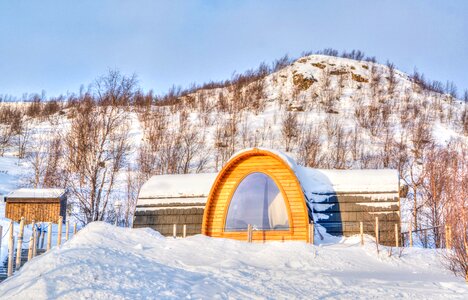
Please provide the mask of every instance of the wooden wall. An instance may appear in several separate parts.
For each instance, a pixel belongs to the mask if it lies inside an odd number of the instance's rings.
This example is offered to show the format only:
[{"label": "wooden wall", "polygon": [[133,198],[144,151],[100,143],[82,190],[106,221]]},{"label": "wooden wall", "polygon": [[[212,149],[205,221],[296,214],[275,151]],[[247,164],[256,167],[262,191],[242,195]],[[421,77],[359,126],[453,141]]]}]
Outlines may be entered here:
[{"label": "wooden wall", "polygon": [[17,221],[24,217],[26,223],[31,223],[33,220],[37,222],[57,222],[60,216],[62,216],[64,221],[66,217],[66,197],[60,199],[56,198],[44,199],[16,198],[12,199],[6,198],[5,217]]},{"label": "wooden wall", "polygon": [[137,210],[134,217],[133,228],[140,228],[149,227],[159,232],[165,236],[173,236],[173,225],[177,223],[177,235],[182,237],[183,231],[183,225],[186,225],[187,236],[201,233],[201,227],[204,211],[203,207],[185,208],[181,206],[180,208],[167,208],[161,207],[155,210]]},{"label": "wooden wall", "polygon": [[225,221],[231,198],[238,185],[248,174],[256,172],[262,172],[270,176],[275,182],[283,194],[286,206],[288,210],[290,230],[282,231],[253,231],[253,241],[278,240],[308,240],[308,228],[309,218],[304,196],[300,185],[294,173],[286,163],[280,158],[274,154],[268,151],[253,149],[252,151],[244,152],[230,160],[219,174],[212,188],[205,207],[202,229],[202,233],[208,236],[230,238],[241,240],[246,240],[248,234],[244,231],[240,232],[224,232]]},{"label": "wooden wall", "polygon": [[318,195],[322,198],[328,196],[323,202],[317,202],[318,206],[325,205],[329,205],[328,209],[322,210],[313,209],[315,213],[319,213],[326,217],[315,221],[327,229],[327,233],[338,236],[342,235],[349,236],[359,234],[360,230],[360,226],[359,222],[363,222],[364,229],[364,233],[375,236],[375,217],[379,217],[380,237],[380,244],[395,246],[395,232],[394,227],[396,223],[400,228],[400,216],[399,195],[397,191],[393,193],[340,193],[336,194]]}]

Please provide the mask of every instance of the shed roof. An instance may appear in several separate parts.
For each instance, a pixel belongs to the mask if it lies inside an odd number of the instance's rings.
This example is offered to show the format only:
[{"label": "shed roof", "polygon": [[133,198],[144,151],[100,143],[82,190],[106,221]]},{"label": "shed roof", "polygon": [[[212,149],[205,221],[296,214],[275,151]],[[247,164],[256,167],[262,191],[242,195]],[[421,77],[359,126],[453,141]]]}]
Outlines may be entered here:
[{"label": "shed roof", "polygon": [[35,199],[44,198],[44,199],[49,198],[59,198],[63,196],[66,192],[66,190],[64,189],[52,188],[41,189],[29,188],[21,188],[10,192],[7,196],[6,194],[6,198],[31,198]]}]

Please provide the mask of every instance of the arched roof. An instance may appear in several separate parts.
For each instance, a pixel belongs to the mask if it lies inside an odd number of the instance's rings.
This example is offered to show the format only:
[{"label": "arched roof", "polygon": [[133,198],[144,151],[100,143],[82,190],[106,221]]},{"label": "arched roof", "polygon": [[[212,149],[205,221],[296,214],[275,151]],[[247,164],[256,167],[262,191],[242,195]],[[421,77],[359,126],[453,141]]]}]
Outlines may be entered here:
[{"label": "arched roof", "polygon": [[230,159],[219,173],[209,193],[205,210],[202,227],[202,233],[211,236],[226,237],[244,239],[243,234],[227,232],[224,232],[224,223],[231,198],[238,184],[249,174],[253,172],[262,172],[273,178],[283,194],[290,217],[290,228],[288,232],[272,232],[262,233],[263,240],[288,239],[307,240],[307,225],[309,221],[306,203],[303,191],[300,183],[293,168],[295,163],[284,155],[266,149],[252,148],[237,153]]}]

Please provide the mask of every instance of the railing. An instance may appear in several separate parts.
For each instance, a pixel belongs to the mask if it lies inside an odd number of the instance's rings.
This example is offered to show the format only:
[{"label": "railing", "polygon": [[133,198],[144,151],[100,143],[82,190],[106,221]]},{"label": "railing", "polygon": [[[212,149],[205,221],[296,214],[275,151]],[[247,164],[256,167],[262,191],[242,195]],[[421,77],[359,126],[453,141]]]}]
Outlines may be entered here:
[{"label": "railing", "polygon": [[[428,232],[437,228],[445,228],[445,234],[441,234],[442,241],[435,244],[438,247],[444,246],[449,249],[453,246],[451,245],[452,237],[450,225],[444,225],[427,228],[411,229],[411,223],[409,231],[401,232],[401,225],[406,223],[391,223],[384,221],[383,226],[379,217],[375,217],[374,221],[357,221],[327,222],[309,223],[306,228],[303,226],[297,227],[288,227],[286,230],[294,229],[307,230],[309,243],[314,244],[316,235],[321,239],[323,238],[317,228],[316,223],[327,228],[332,228],[335,226],[337,231],[350,232],[354,232],[360,236],[360,244],[365,245],[365,234],[370,235],[374,237],[377,245],[377,251],[379,251],[379,242],[387,242],[387,245],[396,247],[413,247],[416,241],[418,246],[428,247],[429,243],[428,241],[429,237]],[[251,224],[249,224],[237,230],[230,228],[235,232],[245,232],[245,240],[248,242],[253,242],[254,231],[258,231]],[[186,224],[173,224],[173,237],[177,238],[178,226],[183,226],[182,237],[186,237]],[[217,228],[209,227],[213,230],[225,231],[225,228]],[[259,231],[270,231],[260,229]],[[391,245],[387,241],[391,241]],[[421,240],[420,234],[423,238]]]},{"label": "railing", "polygon": [[[19,224],[19,228],[15,244],[14,222],[11,220],[9,227],[3,235],[3,227],[0,225],[0,252],[1,250],[2,240],[8,235],[8,245],[7,268],[7,277],[13,276],[13,272],[20,269],[22,262],[22,253],[24,245],[28,245],[27,261],[38,255],[38,249],[48,251],[52,248],[52,222],[47,222],[47,228],[46,230],[42,223],[36,223],[33,220],[31,224],[32,232],[28,242],[23,240],[24,236],[25,218],[22,217]],[[61,216],[57,222],[58,227],[57,238],[57,246],[61,246],[63,238],[62,236],[63,230],[63,219]],[[69,221],[65,221],[65,241],[68,241],[70,237],[70,227]],[[74,222],[72,234],[73,237],[77,232],[77,224]],[[47,235],[46,249],[41,249],[44,245],[45,232]],[[14,257],[16,251],[16,259]]]}]

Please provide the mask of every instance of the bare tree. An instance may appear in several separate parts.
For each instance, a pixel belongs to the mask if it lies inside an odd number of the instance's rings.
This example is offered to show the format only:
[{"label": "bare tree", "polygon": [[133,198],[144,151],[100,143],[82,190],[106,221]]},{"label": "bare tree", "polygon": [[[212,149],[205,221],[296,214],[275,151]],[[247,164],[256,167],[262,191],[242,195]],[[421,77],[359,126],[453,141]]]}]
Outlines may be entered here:
[{"label": "bare tree", "polygon": [[112,191],[116,182],[118,173],[123,168],[129,148],[128,141],[128,124],[124,111],[120,106],[128,103],[128,98],[133,88],[134,81],[111,71],[107,77],[102,77],[96,81],[95,88],[96,101],[88,94],[76,107],[75,116],[72,120],[69,132],[63,138],[65,158],[64,170],[72,197],[76,202],[79,212],[74,214],[83,224],[99,220],[104,220],[108,211],[109,203],[112,199]]},{"label": "bare tree", "polygon": [[285,147],[285,151],[287,152],[291,151],[295,144],[299,136],[299,132],[297,116],[295,113],[291,112],[286,112],[283,116],[282,120],[282,124],[281,131]]},{"label": "bare tree", "polygon": [[300,163],[308,167],[312,167],[313,168],[318,166],[319,162],[321,149],[320,134],[318,128],[310,127],[312,128],[307,128],[302,132],[299,143],[298,154],[298,159]]}]

